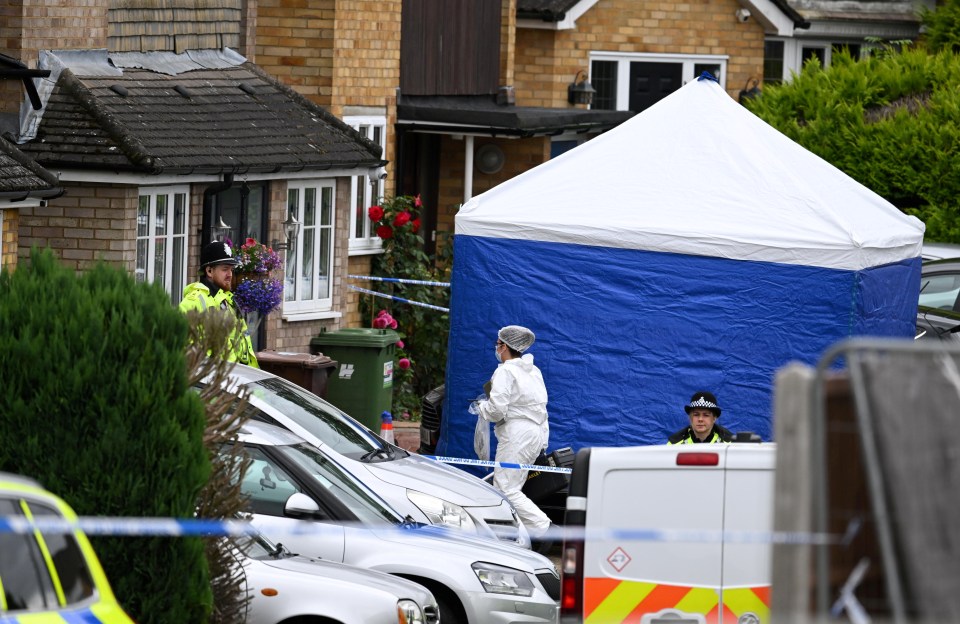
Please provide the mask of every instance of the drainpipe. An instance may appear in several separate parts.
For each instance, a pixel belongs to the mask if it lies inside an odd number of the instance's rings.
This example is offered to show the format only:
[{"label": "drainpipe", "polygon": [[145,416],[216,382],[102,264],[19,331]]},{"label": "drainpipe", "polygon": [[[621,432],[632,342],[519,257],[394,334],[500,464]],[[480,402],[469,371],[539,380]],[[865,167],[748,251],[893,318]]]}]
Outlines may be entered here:
[{"label": "drainpipe", "polygon": [[471,199],[472,194],[474,159],[474,136],[470,135],[465,135],[465,161],[464,184],[463,202],[466,203]]},{"label": "drainpipe", "polygon": [[201,248],[213,240],[211,236],[213,226],[216,222],[216,215],[213,214],[213,200],[214,196],[228,189],[232,186],[234,178],[234,173],[224,173],[222,182],[210,186],[204,192],[203,198]]}]

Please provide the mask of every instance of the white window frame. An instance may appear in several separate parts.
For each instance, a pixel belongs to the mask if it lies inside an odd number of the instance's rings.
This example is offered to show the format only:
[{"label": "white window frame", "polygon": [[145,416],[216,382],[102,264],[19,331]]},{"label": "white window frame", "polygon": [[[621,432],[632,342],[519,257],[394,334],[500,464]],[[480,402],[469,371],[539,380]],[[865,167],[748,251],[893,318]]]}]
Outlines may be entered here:
[{"label": "white window frame", "polygon": [[[349,255],[361,255],[379,253],[383,250],[382,241],[376,234],[366,214],[366,208],[379,203],[384,196],[385,180],[376,180],[372,184],[364,174],[351,176],[350,197]],[[386,155],[386,136],[387,124],[385,116],[365,116],[344,116],[343,121],[355,129],[363,136],[379,144]],[[375,140],[375,130],[379,130],[379,141]],[[357,236],[358,227],[363,230],[363,236]],[[358,205],[361,209],[362,215],[357,214]],[[362,219],[360,224],[356,223],[359,215]]]},{"label": "white window frame", "polygon": [[589,60],[589,67],[595,61],[612,61],[617,62],[617,81],[616,110],[629,110],[629,90],[630,62],[641,62],[677,63],[682,65],[681,81],[684,85],[697,77],[694,73],[694,65],[703,63],[720,64],[720,75],[716,77],[721,87],[726,88],[727,63],[729,59],[729,55],[697,55],[653,53],[631,53],[595,51],[590,53]]},{"label": "white window frame", "polygon": [[869,42],[865,41],[850,40],[846,41],[825,39],[809,39],[774,37],[766,37],[767,40],[784,42],[783,63],[783,74],[782,79],[784,83],[791,81],[794,74],[799,74],[802,69],[802,54],[804,48],[820,48],[823,53],[823,68],[829,67],[832,62],[832,55],[834,46],[851,45],[859,45],[861,50],[861,58],[866,51],[873,47]]},{"label": "white window frame", "polygon": [[[187,260],[190,224],[190,189],[188,185],[177,185],[157,187],[139,187],[138,195],[135,266],[134,276],[137,282],[151,281],[161,283],[174,304],[178,304],[182,298],[184,287],[188,283],[187,272]],[[167,253],[163,253],[162,280],[157,280],[157,245],[161,240]],[[179,233],[174,231],[176,223],[173,217],[178,200],[182,201],[183,217],[182,229]],[[167,212],[163,224],[158,224],[158,201],[162,197]],[[146,201],[146,214],[142,213],[143,201]],[[178,243],[180,247],[179,252],[175,251]],[[141,257],[141,247],[145,252]],[[157,231],[158,225],[163,231]],[[145,224],[145,230],[140,228]]]},{"label": "white window frame", "polygon": [[[335,271],[336,229],[336,180],[332,178],[307,180],[289,180],[287,190],[287,208],[301,224],[294,244],[286,253],[284,296],[282,314],[284,319],[295,320],[307,320],[340,316],[332,312]],[[326,260],[328,270],[325,289],[320,275],[316,275],[310,283],[310,292],[305,292],[304,283],[300,278],[306,249],[306,240],[310,240],[309,255],[318,266],[322,247],[321,243],[325,235],[328,241]],[[310,222],[305,213],[305,199],[312,189],[315,198],[314,221]],[[321,217],[324,192],[329,193],[330,211],[328,223],[318,223]]]}]

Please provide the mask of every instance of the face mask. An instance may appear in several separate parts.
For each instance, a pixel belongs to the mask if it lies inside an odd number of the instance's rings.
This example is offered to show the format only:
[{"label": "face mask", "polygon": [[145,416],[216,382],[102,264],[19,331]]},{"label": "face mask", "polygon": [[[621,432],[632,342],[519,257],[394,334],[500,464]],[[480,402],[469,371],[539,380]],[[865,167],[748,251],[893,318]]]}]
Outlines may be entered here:
[{"label": "face mask", "polygon": [[502,363],[502,358],[499,349],[499,347],[495,347],[495,356],[497,360],[497,361]]}]

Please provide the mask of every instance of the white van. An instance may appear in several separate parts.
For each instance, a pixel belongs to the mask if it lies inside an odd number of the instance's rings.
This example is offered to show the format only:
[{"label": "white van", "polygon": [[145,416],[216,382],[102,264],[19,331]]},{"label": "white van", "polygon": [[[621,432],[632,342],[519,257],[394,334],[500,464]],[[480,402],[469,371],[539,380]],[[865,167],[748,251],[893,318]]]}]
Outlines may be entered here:
[{"label": "white van", "polygon": [[580,449],[574,461],[565,519],[567,529],[582,529],[584,539],[564,540],[562,567],[561,624],[639,622],[643,624],[754,624],[769,622],[772,544],[757,537],[772,531],[775,443],[738,443]]}]

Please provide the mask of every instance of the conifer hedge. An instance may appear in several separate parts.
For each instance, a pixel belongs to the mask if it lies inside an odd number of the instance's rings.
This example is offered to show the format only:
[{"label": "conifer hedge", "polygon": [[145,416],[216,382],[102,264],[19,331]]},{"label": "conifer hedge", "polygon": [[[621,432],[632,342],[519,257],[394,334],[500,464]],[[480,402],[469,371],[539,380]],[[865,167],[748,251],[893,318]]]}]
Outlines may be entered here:
[{"label": "conifer hedge", "polygon": [[[126,272],[101,264],[79,277],[59,264],[51,252],[32,250],[30,263],[0,274],[0,429],[0,470],[31,476],[68,501],[80,515],[192,517],[198,493],[209,475],[209,462],[203,446],[204,408],[200,398],[188,389],[184,350],[188,323],[160,286],[137,284]],[[211,609],[211,596],[203,546],[199,538],[135,537],[103,537],[91,538],[119,600],[130,615],[141,624],[206,622]]]},{"label": "conifer hedge", "polygon": [[765,86],[762,96],[748,100],[748,108],[771,125],[905,211],[926,223],[925,239],[960,243],[960,175],[960,149],[960,57],[948,49],[934,54],[923,48],[901,50],[889,45],[856,62],[846,52],[834,53],[831,66],[825,70],[812,58],[789,84]]}]

